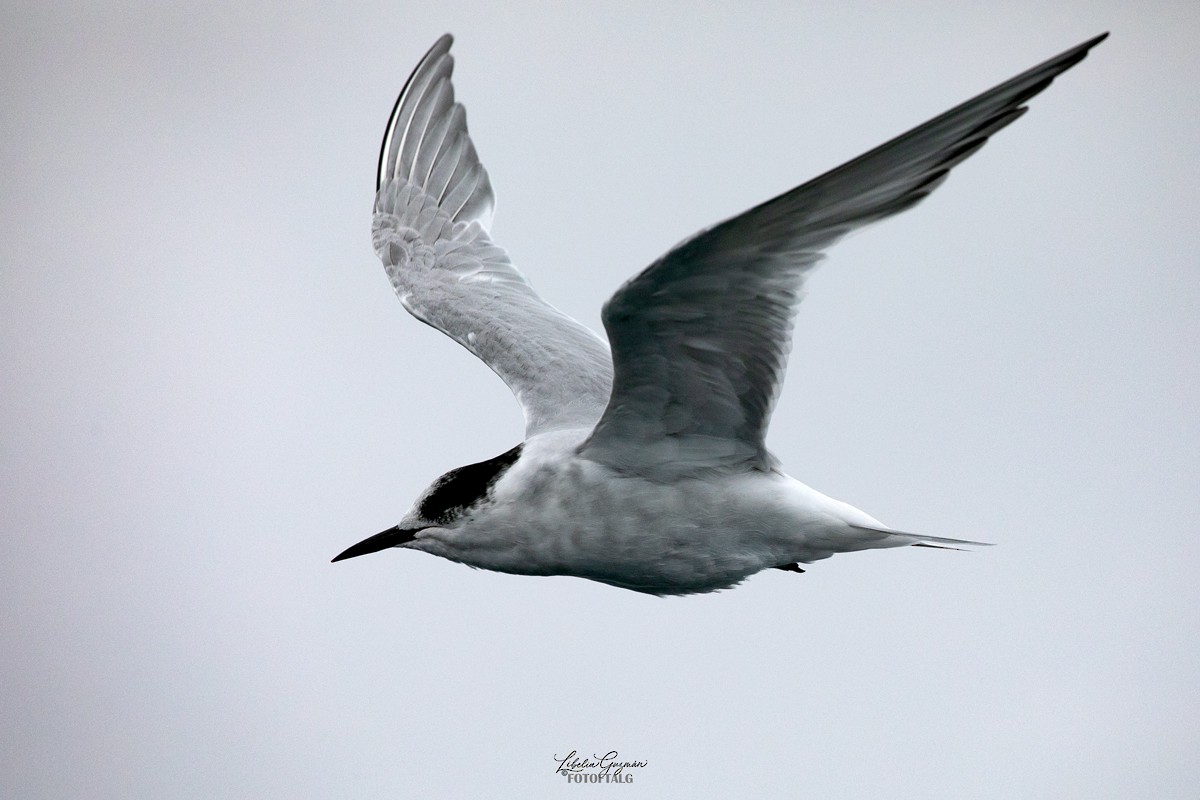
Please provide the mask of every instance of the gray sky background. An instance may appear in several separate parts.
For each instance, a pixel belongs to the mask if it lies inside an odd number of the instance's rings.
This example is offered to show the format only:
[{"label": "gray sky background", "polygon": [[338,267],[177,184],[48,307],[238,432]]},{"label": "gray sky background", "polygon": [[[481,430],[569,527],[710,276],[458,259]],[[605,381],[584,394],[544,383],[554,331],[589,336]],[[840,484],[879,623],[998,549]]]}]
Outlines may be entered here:
[{"label": "gray sky background", "polygon": [[[258,4],[6,4],[0,39],[0,375],[0,637],[0,797],[574,797],[589,791],[553,775],[555,754],[605,752],[647,761],[633,785],[602,790],[625,797],[800,796],[819,798],[1191,798],[1200,782],[1198,414],[1200,12],[1194,3],[759,3],[571,4],[564,3],[350,3],[265,12]],[[548,300],[592,326],[611,291],[680,238],[788,188],[1105,29],[1113,37],[1059,81],[921,207],[841,243],[811,283],[770,442],[792,475],[901,529],[1000,543],[976,554],[910,550],[837,556],[800,575],[773,571],[717,595],[662,600],[575,579],[493,575],[414,553],[391,552],[330,566],[339,550],[394,523],[437,473],[500,453],[521,438],[521,416],[503,384],[467,353],[403,312],[369,246],[369,220],[378,143],[396,92],[423,51],[446,29],[456,33],[457,88],[500,200],[494,234]]]}]

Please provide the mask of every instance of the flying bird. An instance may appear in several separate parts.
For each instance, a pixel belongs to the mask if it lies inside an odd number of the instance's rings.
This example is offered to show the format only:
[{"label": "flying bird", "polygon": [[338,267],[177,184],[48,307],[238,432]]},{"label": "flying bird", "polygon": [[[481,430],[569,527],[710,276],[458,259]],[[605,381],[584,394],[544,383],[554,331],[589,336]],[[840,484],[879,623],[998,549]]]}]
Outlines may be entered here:
[{"label": "flying bird", "polygon": [[958,549],[983,543],[896,531],[855,507],[822,494],[784,473],[764,439],[782,380],[803,283],[828,248],[849,232],[912,207],[940,185],[952,169],[1028,110],[1024,104],[1108,36],[1103,34],[1074,47],[829,172],[687,239],[624,284],[602,308],[606,340],[545,302],[489,235],[495,197],[452,86],[451,35],[443,35],[417,64],[392,109],[380,153],[372,229],[373,245],[404,308],[481,358],[510,387],[525,415],[525,441],[494,458],[452,470],[433,481],[396,525],[345,550],[334,561],[392,548],[422,551],[479,568],[525,575],[570,575],[660,596],[726,589],[767,568],[803,572],[801,565],[844,552],[915,545]]}]

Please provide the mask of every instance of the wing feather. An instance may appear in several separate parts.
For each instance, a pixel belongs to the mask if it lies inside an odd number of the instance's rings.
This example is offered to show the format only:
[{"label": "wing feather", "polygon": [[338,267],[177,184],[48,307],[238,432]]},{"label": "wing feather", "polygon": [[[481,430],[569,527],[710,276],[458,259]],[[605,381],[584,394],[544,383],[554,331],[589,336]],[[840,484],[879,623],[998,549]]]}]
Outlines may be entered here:
[{"label": "wing feather", "polygon": [[445,333],[480,358],[509,385],[525,412],[527,436],[562,427],[591,427],[599,419],[610,394],[612,369],[607,344],[597,335],[544,302],[487,233],[495,203],[490,181],[468,135],[465,111],[453,98],[451,36],[445,35],[429,50],[407,81],[393,109],[381,149],[372,231],[374,247],[404,307],[420,320]]},{"label": "wing feather", "polygon": [[1026,110],[1023,103],[1047,87],[1055,77],[1083,59],[1107,33],[1060,54],[847,163],[680,244],[627,283],[607,303],[602,316],[614,356],[613,397],[581,454],[619,469],[662,478],[713,470],[773,469],[776,463],[763,442],[786,366],[794,317],[807,275],[831,245],[848,232],[912,207],[940,185],[953,167],[980,149],[990,136],[1019,118]]}]

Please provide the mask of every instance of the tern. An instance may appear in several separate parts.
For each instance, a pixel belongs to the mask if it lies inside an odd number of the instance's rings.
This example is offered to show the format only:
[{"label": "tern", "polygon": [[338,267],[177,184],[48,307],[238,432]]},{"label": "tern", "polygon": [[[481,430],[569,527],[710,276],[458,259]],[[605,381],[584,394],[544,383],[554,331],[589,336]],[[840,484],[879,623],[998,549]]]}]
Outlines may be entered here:
[{"label": "tern", "polygon": [[380,152],[372,228],[373,245],[403,306],[416,318],[446,334],[487,364],[511,388],[525,415],[525,441],[496,457],[446,472],[424,491],[398,524],[343,551],[334,562],[393,547],[421,551],[479,568],[523,575],[567,575],[655,595],[680,595],[726,589],[767,568],[804,572],[800,566],[844,552],[915,545],[956,549],[984,543],[897,531],[847,503],[830,498],[784,473],[764,441],[782,380],[803,284],[828,247],[851,231],[913,207],[942,183],[952,169],[1027,110],[1025,104],[1108,36],[1099,35],[997,86],[829,172],[687,239],[623,285],[602,308],[607,341],[543,301],[489,234],[495,197],[452,86],[452,37],[446,34],[420,60],[393,106]]}]

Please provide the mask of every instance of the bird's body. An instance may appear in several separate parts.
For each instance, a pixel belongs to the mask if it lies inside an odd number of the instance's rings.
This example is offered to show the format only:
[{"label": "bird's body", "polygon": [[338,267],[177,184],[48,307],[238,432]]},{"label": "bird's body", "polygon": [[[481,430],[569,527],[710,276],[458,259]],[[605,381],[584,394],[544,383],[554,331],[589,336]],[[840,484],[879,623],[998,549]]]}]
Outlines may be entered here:
[{"label": "bird's body", "polygon": [[572,575],[654,594],[682,594],[730,587],[762,569],[818,560],[839,552],[919,541],[903,535],[882,533],[880,523],[857,509],[821,494],[778,471],[747,471],[718,480],[699,475],[663,484],[574,455],[591,430],[566,430],[542,434],[524,442],[519,459],[491,486],[488,499],[462,517],[460,526],[450,531],[434,526],[420,531],[410,547],[486,569],[529,575]]},{"label": "bird's body", "polygon": [[686,594],[727,588],[766,568],[791,569],[841,552],[912,545],[958,545],[978,543],[894,531],[855,507],[823,495],[785,474],[765,444],[765,433],[785,368],[792,326],[805,278],[827,247],[852,230],[911,207],[933,191],[952,168],[1025,111],[1023,104],[1105,37],[1097,37],[1006,82],[833,171],[684,241],[622,287],[603,309],[608,343],[542,301],[488,235],[493,199],[490,183],[468,135],[462,106],[454,102],[449,36],[442,37],[421,60],[393,109],[382,149],[373,224],[373,243],[403,304],[416,317],[449,335],[488,364],[511,387],[527,417],[525,442],[500,456],[446,473],[427,489],[399,524],[344,551],[335,561],[391,547],[419,550],[480,568],[525,575],[571,575],[652,594]]}]

